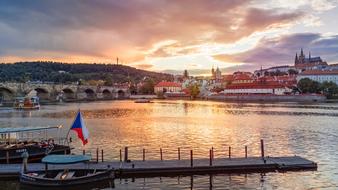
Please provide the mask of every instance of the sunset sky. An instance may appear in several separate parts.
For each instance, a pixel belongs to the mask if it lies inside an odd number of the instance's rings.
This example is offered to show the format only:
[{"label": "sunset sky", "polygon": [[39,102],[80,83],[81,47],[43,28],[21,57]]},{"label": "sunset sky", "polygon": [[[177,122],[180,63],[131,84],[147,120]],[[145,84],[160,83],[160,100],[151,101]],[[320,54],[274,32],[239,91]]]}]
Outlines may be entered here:
[{"label": "sunset sky", "polygon": [[320,56],[330,64],[338,63],[338,0],[259,0],[255,1],[245,0],[96,0],[0,0],[0,62],[7,62],[45,60],[69,62],[104,63],[110,63],[115,62],[117,56],[123,64],[143,69],[169,72],[173,73],[188,69],[191,74],[209,74],[212,66],[219,67],[225,73],[240,70],[252,71],[259,68],[289,64],[293,64],[295,53],[303,48],[307,55],[310,50],[312,56]]}]

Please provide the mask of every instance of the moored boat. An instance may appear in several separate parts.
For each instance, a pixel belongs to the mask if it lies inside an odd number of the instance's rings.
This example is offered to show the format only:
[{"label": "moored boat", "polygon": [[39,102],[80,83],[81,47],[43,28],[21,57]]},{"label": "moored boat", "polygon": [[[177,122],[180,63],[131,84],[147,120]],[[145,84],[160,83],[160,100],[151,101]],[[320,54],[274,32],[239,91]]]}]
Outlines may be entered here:
[{"label": "moored boat", "polygon": [[[70,187],[74,188],[74,187],[97,183],[102,181],[114,179],[114,170],[108,165],[106,169],[89,169],[89,165],[88,163],[92,157],[85,155],[48,155],[42,159],[42,161],[46,167],[44,171],[22,171],[20,175],[20,184],[22,185],[34,187],[44,187],[48,188],[53,187]],[[63,169],[48,170],[48,164],[55,165],[62,165]],[[81,169],[77,166],[72,168],[73,164],[77,163],[85,163]]]},{"label": "moored boat", "polygon": [[[63,126],[54,126],[50,127],[28,127],[6,128],[0,128],[0,163],[21,163],[22,159],[21,154],[26,151],[30,156],[28,162],[37,162],[41,160],[45,156],[49,154],[70,154],[71,149],[69,145],[65,144],[61,144],[62,140],[63,139],[59,139],[60,143],[56,143],[56,140],[47,136],[48,131],[53,130],[58,130]],[[33,137],[36,132],[37,137]],[[45,133],[42,135],[40,134]]]},{"label": "moored boat", "polygon": [[39,97],[35,96],[31,97],[18,97],[15,99],[13,108],[15,109],[26,110],[35,110],[40,109]]},{"label": "moored boat", "polygon": [[142,98],[141,99],[137,99],[133,102],[138,103],[150,103],[152,102],[148,99]]}]

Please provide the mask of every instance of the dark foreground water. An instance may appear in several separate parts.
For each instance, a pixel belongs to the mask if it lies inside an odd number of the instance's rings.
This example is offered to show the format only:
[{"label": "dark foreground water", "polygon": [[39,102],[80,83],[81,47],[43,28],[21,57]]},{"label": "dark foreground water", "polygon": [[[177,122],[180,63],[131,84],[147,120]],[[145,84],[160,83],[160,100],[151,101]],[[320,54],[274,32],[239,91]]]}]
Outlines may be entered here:
[{"label": "dark foreground water", "polygon": [[[142,159],[142,149],[146,148],[146,159],[160,159],[159,149],[163,148],[163,159],[177,159],[177,148],[181,147],[181,157],[189,159],[189,150],[193,149],[195,158],[208,157],[209,149],[214,146],[215,152],[215,157],[227,157],[227,147],[231,145],[233,157],[244,157],[244,146],[248,146],[248,156],[259,156],[259,140],[264,138],[266,149],[266,155],[274,156],[297,155],[305,157],[318,163],[318,171],[236,175],[195,176],[127,179],[118,179],[114,181],[115,189],[338,189],[338,104],[297,104],[293,103],[273,104],[263,104],[247,103],[243,104],[195,101],[157,101],[147,104],[137,104],[132,101],[111,101],[109,102],[77,103],[71,104],[42,106],[42,110],[29,112],[15,111],[4,108],[0,109],[0,127],[35,126],[56,125],[61,124],[65,126],[62,132],[61,137],[66,134],[76,112],[79,108],[83,112],[86,124],[90,132],[90,139],[89,144],[83,147],[72,132],[74,153],[81,153],[83,148],[88,152],[94,154],[97,147],[104,150],[106,159],[119,159],[119,150],[125,146],[129,147],[131,160]],[[20,189],[19,184],[15,181],[0,182],[0,189]]]}]

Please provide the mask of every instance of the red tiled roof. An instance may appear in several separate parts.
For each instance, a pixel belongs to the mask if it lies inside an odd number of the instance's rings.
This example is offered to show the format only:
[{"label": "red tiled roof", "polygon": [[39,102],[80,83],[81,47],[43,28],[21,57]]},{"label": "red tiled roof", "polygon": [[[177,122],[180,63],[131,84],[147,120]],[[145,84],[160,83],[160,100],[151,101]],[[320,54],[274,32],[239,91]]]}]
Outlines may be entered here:
[{"label": "red tiled roof", "polygon": [[299,74],[302,75],[338,75],[338,70],[330,71],[313,70],[312,70],[307,70]]},{"label": "red tiled roof", "polygon": [[234,80],[252,80],[252,77],[246,74],[238,74],[234,76]]},{"label": "red tiled roof", "polygon": [[183,86],[179,83],[173,82],[167,82],[164,81],[160,82],[156,85],[154,86],[157,87],[181,87]]},{"label": "red tiled roof", "polygon": [[234,77],[232,76],[234,75],[224,75],[223,78],[223,80],[228,81],[232,81]]}]

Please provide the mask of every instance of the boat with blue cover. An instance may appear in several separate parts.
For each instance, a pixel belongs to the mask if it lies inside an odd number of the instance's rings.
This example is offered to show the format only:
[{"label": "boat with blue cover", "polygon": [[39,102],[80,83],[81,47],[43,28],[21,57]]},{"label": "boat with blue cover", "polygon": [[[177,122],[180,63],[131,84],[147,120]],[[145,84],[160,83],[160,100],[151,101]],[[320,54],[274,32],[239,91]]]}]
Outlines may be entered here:
[{"label": "boat with blue cover", "polygon": [[[42,159],[42,163],[45,163],[45,171],[22,171],[20,175],[20,184],[24,186],[42,187],[46,188],[53,187],[70,187],[74,188],[79,186],[83,186],[89,184],[99,183],[104,181],[111,184],[110,180],[114,179],[114,170],[108,164],[106,169],[90,169],[89,161],[91,160],[91,157],[87,155],[48,155]],[[48,170],[48,165],[62,165],[64,169]],[[83,163],[83,165],[79,165],[73,166],[78,163]]]}]

